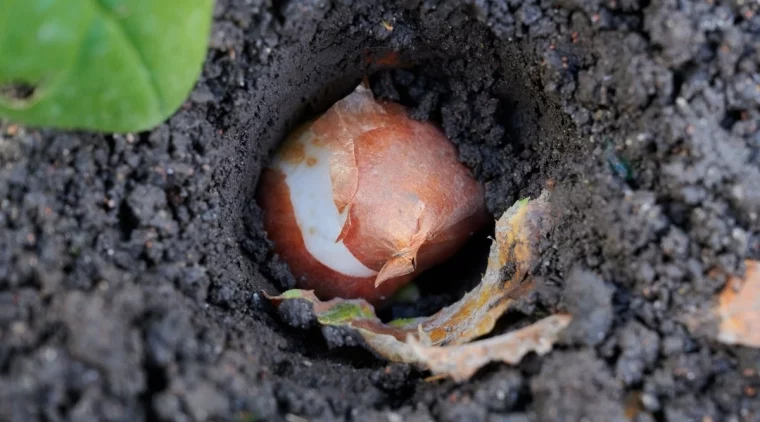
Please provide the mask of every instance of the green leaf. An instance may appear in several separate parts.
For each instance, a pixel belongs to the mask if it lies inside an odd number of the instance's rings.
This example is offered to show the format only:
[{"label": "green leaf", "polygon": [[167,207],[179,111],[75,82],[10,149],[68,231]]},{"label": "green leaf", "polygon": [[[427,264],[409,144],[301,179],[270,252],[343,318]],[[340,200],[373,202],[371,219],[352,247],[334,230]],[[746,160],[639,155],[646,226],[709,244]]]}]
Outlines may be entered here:
[{"label": "green leaf", "polygon": [[298,289],[291,289],[284,292],[280,295],[283,299],[289,299],[306,298],[303,293],[305,291]]},{"label": "green leaf", "polygon": [[399,328],[405,328],[413,326],[416,327],[420,321],[424,321],[425,318],[419,317],[417,318],[399,318],[388,322],[388,326]]},{"label": "green leaf", "polygon": [[146,130],[162,122],[180,106],[191,90],[199,74],[206,51],[210,29],[213,0],[0,0],[0,116],[26,125],[119,132]]},{"label": "green leaf", "polygon": [[374,311],[368,306],[357,303],[345,302],[339,302],[330,307],[330,308],[318,316],[319,321],[324,324],[340,324],[349,321],[361,318],[374,318]]}]

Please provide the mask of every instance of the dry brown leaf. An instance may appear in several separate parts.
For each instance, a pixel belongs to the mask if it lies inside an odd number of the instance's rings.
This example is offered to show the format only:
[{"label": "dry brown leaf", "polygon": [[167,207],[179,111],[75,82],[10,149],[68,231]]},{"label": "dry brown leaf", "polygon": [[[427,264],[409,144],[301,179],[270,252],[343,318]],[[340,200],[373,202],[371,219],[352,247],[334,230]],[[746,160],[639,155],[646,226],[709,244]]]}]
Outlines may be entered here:
[{"label": "dry brown leaf", "polygon": [[[525,283],[529,283],[528,277],[538,255],[540,239],[545,235],[551,226],[549,203],[549,191],[545,190],[536,200],[521,200],[507,210],[496,223],[494,239],[489,255],[487,269],[480,284],[456,303],[442,310],[422,323],[423,331],[428,334],[431,345],[462,344],[491,332],[496,322],[521,294],[526,293],[521,288]],[[505,271],[510,278],[505,279]]]},{"label": "dry brown leaf", "polygon": [[719,303],[714,311],[720,320],[717,338],[720,342],[728,344],[739,344],[756,348],[760,348],[760,262],[753,260],[745,260],[746,273],[744,278],[732,276],[719,296]]},{"label": "dry brown leaf", "polygon": [[[550,192],[544,191],[540,197],[534,200],[522,199],[505,212],[496,224],[494,239],[489,256],[487,270],[480,284],[457,302],[429,317],[393,321],[387,324],[377,319],[373,306],[361,299],[320,301],[311,291],[294,289],[277,296],[265,295],[276,307],[284,301],[302,299],[312,303],[319,324],[345,327],[355,330],[364,341],[366,348],[391,361],[425,364],[419,353],[419,347],[460,345],[491,332],[498,318],[520,297],[532,289],[531,271],[536,262],[540,241],[551,226],[548,197]],[[409,335],[413,339],[411,344],[406,341]]]},{"label": "dry brown leaf", "polygon": [[521,329],[483,340],[479,340],[468,344],[441,347],[435,346],[424,346],[415,337],[410,335],[408,342],[418,362],[423,364],[437,376],[448,376],[457,381],[467,380],[486,364],[497,361],[516,365],[527,353],[534,352],[541,356],[550,351],[556,341],[559,334],[571,322],[571,315],[552,315]]}]

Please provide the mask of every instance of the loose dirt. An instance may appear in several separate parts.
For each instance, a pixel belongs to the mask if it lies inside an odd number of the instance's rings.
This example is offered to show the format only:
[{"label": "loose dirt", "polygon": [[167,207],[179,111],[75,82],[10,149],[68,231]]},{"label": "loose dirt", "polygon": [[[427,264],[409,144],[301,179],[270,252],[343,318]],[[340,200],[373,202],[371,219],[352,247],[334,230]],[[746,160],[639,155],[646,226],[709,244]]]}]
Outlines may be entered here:
[{"label": "loose dirt", "polygon": [[[725,346],[686,328],[689,316],[712,304],[728,273],[742,274],[744,258],[760,258],[760,11],[756,2],[598,1],[327,1],[303,0],[283,2],[218,0],[208,61],[192,96],[170,120],[148,133],[113,136],[0,126],[0,420],[284,420],[289,413],[311,420],[668,421],[760,420],[760,350]],[[496,217],[520,197],[535,196],[552,180],[558,222],[547,241],[535,292],[506,318],[513,322],[532,314],[569,310],[576,318],[556,350],[544,357],[527,356],[519,366],[490,365],[467,383],[424,382],[425,374],[407,365],[385,364],[354,344],[349,334],[316,329],[308,309],[287,309],[285,321],[265,304],[259,291],[274,293],[295,282],[284,265],[272,256],[253,197],[259,172],[275,146],[295,124],[322,111],[353,88],[367,74],[377,95],[407,104],[416,118],[436,121],[459,148],[461,158],[487,186],[488,210]],[[485,255],[474,254],[463,261],[481,268]]]}]

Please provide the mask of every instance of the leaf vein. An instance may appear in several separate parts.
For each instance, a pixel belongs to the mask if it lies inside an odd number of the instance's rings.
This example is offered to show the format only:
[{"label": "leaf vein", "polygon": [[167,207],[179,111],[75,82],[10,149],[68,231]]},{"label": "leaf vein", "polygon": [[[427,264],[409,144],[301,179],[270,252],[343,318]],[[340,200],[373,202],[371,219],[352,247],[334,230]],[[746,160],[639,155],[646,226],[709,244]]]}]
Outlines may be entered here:
[{"label": "leaf vein", "polygon": [[138,63],[147,74],[150,87],[158,106],[159,112],[164,113],[164,102],[158,87],[158,83],[153,72],[151,70],[143,53],[138,46],[138,44],[120,22],[118,17],[113,14],[109,9],[101,4],[99,0],[90,0],[96,10],[106,19],[113,23],[120,32],[127,44],[138,59]]}]

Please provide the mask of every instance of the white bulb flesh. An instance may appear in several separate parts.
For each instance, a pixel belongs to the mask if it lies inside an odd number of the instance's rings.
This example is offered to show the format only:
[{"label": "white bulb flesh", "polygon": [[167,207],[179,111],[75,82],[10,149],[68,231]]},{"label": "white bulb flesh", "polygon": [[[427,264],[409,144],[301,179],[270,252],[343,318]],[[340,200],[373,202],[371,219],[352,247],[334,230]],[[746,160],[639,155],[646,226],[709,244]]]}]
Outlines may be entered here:
[{"label": "white bulb flesh", "polygon": [[306,250],[319,262],[334,271],[348,276],[360,278],[376,276],[377,272],[365,266],[352,254],[342,241],[336,242],[348,215],[348,206],[340,213],[333,199],[333,189],[330,174],[330,165],[331,153],[328,147],[313,145],[314,134],[309,129],[293,142],[302,144],[306,159],[294,163],[287,160],[277,159],[273,165],[285,175],[285,182],[289,189],[290,198],[296,222],[300,230]]}]

